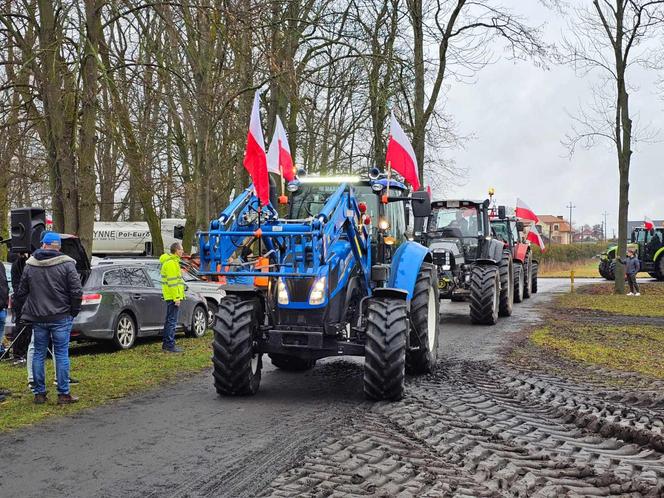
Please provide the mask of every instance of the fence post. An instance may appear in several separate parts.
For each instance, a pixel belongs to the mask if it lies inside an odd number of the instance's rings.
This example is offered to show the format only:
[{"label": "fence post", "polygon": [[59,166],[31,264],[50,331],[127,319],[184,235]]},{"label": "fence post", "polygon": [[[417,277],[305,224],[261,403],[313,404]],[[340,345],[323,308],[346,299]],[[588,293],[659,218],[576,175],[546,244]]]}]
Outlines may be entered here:
[{"label": "fence post", "polygon": [[571,269],[570,272],[570,282],[571,286],[570,291],[572,293],[574,293],[574,284],[575,274],[574,269]]}]

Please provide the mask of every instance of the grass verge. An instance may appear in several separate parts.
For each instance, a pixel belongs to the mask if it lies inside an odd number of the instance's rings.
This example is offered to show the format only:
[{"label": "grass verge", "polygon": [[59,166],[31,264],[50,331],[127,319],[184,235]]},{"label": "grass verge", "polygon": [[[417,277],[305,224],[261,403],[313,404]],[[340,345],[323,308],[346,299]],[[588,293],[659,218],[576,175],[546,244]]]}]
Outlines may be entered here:
[{"label": "grass verge", "polygon": [[644,326],[614,326],[582,324],[559,321],[552,321],[545,326],[534,331],[530,339],[535,345],[552,350],[559,355],[578,361],[606,367],[616,370],[638,373],[653,378],[664,379],[664,350],[661,346],[664,342],[664,327]]},{"label": "grass verge", "polygon": [[80,397],[80,401],[73,405],[57,406],[57,392],[53,382],[53,368],[51,359],[46,361],[46,379],[49,400],[46,405],[34,405],[32,395],[27,387],[27,375],[25,366],[19,367],[11,366],[7,361],[0,364],[0,387],[11,390],[13,395],[0,405],[0,432],[33,424],[50,417],[68,415],[124,397],[129,394],[145,390],[199,371],[210,365],[210,332],[200,338],[182,338],[178,336],[177,343],[185,351],[180,354],[166,354],[161,351],[161,341],[140,342],[133,349],[125,351],[115,351],[102,344],[87,344],[73,345],[70,352],[71,376],[79,380],[80,384],[71,386],[72,394]]},{"label": "grass verge", "polygon": [[[590,259],[573,262],[558,262],[552,261],[540,263],[538,276],[544,278],[570,278],[570,272],[574,269],[575,278],[601,278],[598,268],[599,264],[599,260],[595,259]],[[638,278],[651,278],[648,273],[642,272],[638,274]]]},{"label": "grass verge", "polygon": [[[602,366],[616,371],[635,373],[647,379],[664,379],[664,329],[659,320],[638,323],[636,317],[663,317],[664,283],[649,283],[641,285],[643,294],[639,297],[613,295],[613,283],[602,283],[581,287],[577,293],[560,295],[552,302],[543,325],[536,328],[529,335],[529,343],[514,351],[514,357],[533,362],[544,368],[558,368],[561,359],[571,360],[581,366]],[[601,323],[597,323],[598,315],[586,311],[596,311],[601,313]]]}]

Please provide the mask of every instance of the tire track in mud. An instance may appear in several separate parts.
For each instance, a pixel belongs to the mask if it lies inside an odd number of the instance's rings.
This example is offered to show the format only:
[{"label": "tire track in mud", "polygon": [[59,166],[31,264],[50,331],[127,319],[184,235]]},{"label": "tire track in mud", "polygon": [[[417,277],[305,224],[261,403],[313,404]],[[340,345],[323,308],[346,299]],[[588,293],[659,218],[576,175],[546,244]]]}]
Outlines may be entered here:
[{"label": "tire track in mud", "polygon": [[552,376],[520,371],[481,362],[448,362],[442,364],[434,375],[410,380],[405,399],[399,402],[375,404],[371,411],[345,429],[344,435],[328,440],[323,447],[305,457],[301,464],[275,479],[264,494],[273,496],[329,496],[342,494],[392,496],[663,496],[664,492],[664,467],[662,410],[632,406],[628,398],[607,400],[596,388],[578,385]]}]

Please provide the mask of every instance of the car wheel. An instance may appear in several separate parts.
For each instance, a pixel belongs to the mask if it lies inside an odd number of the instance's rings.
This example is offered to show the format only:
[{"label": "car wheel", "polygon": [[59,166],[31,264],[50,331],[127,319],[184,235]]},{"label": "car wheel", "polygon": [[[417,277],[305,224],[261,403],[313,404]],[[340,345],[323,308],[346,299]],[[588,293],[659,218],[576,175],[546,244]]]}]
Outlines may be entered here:
[{"label": "car wheel", "polygon": [[212,301],[207,301],[208,311],[208,322],[207,324],[208,328],[212,328],[218,310],[218,306],[216,302]]},{"label": "car wheel", "polygon": [[116,347],[121,350],[131,349],[135,343],[137,335],[137,327],[133,318],[127,312],[122,312],[117,319],[113,336],[113,341]]},{"label": "car wheel", "polygon": [[208,323],[208,316],[205,310],[202,306],[198,305],[194,309],[192,315],[192,322],[190,328],[185,334],[189,337],[202,337],[205,333],[207,329]]}]

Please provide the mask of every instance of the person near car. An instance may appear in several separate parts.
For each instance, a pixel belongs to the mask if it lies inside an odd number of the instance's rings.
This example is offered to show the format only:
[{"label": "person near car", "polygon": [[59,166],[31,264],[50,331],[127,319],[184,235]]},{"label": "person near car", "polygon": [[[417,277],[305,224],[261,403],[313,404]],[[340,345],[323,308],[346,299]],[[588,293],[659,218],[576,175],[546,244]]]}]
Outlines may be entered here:
[{"label": "person near car", "polygon": [[7,315],[7,311],[9,300],[9,286],[4,264],[0,264],[0,357],[3,357],[6,353],[3,340],[4,338],[4,328]]},{"label": "person near car", "polygon": [[78,398],[71,395],[69,385],[69,343],[73,320],[80,310],[82,297],[81,281],[76,269],[75,260],[60,252],[61,238],[59,234],[54,232],[48,232],[43,235],[42,246],[27,261],[18,289],[15,294],[15,307],[23,320],[32,323],[35,353],[32,366],[34,375],[34,403],[43,404],[48,400],[45,382],[45,362],[49,341],[52,340],[57,371],[58,404],[68,404],[77,402]]},{"label": "person near car", "polygon": [[160,271],[163,297],[167,304],[167,308],[163,332],[163,342],[162,347],[163,351],[171,353],[179,353],[183,351],[175,345],[175,333],[180,304],[185,299],[185,286],[180,267],[180,259],[183,254],[183,248],[180,242],[175,242],[170,247],[170,253],[162,255],[159,260],[161,265]]},{"label": "person near car", "polygon": [[640,270],[640,262],[635,253],[634,249],[628,249],[627,254],[627,258],[625,261],[621,261],[625,264],[625,269],[627,280],[629,285],[630,291],[627,295],[630,296],[640,296],[640,290],[639,285],[637,281],[637,275]]},{"label": "person near car", "polygon": [[[15,360],[15,364],[19,365],[25,362],[29,351],[34,351],[29,349],[32,342],[32,332],[31,325],[20,320],[16,320],[16,327],[14,333],[12,351]],[[26,262],[29,257],[29,253],[20,253],[15,255],[11,268],[11,278],[15,288],[19,285]],[[31,382],[32,379],[31,365],[28,365],[28,375]]]}]

